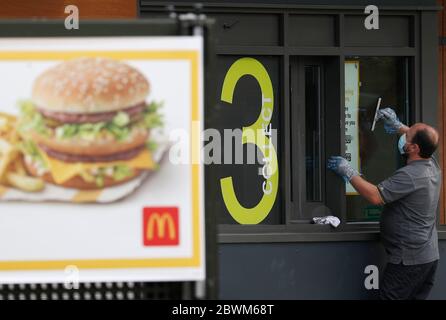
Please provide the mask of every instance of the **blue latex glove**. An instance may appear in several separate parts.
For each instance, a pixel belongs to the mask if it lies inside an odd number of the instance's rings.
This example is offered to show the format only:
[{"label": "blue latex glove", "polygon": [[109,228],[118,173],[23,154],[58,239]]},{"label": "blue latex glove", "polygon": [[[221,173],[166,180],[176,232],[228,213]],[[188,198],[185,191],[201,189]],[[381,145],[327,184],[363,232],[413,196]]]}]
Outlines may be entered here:
[{"label": "blue latex glove", "polygon": [[331,156],[328,160],[327,168],[334,171],[336,173],[342,177],[346,182],[349,181],[355,176],[359,175],[359,172],[352,167],[348,161],[344,158],[340,156]]},{"label": "blue latex glove", "polygon": [[383,119],[384,123],[384,128],[386,132],[386,133],[393,134],[398,133],[399,129],[403,126],[402,122],[399,120],[396,114],[393,109],[389,108],[384,108],[386,109],[382,109],[378,110],[377,115],[377,120]]}]

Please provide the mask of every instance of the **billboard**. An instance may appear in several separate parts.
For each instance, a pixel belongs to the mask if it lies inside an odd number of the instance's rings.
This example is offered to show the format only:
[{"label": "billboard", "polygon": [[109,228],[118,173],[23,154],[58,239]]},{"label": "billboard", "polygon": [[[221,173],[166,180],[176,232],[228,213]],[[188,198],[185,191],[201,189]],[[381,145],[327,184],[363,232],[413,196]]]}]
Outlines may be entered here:
[{"label": "billboard", "polygon": [[2,102],[0,106],[0,283],[89,281],[183,281],[203,280],[205,276],[203,191],[202,168],[199,163],[201,119],[203,106],[202,77],[202,37],[176,37],[9,38],[0,40],[0,95]]}]

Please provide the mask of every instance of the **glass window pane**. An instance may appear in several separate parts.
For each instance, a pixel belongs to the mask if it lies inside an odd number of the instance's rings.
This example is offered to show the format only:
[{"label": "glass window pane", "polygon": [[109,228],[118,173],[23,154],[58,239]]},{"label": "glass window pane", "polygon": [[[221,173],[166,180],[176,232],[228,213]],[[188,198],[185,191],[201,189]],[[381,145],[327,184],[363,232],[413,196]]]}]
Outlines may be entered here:
[{"label": "glass window pane", "polygon": [[[352,165],[357,166],[366,180],[376,184],[388,177],[403,163],[397,149],[398,136],[385,133],[382,122],[378,122],[373,133],[371,129],[378,98],[382,97],[381,108],[392,107],[402,121],[407,123],[409,106],[408,91],[407,59],[400,57],[356,57],[346,60],[345,73],[346,123],[346,157],[350,158]],[[348,221],[378,221],[382,208],[370,204],[355,192],[351,186],[347,184],[346,207]]]},{"label": "glass window pane", "polygon": [[321,194],[320,141],[320,112],[321,108],[320,103],[320,66],[305,66],[305,141],[306,163],[306,199],[309,201],[321,201]]}]

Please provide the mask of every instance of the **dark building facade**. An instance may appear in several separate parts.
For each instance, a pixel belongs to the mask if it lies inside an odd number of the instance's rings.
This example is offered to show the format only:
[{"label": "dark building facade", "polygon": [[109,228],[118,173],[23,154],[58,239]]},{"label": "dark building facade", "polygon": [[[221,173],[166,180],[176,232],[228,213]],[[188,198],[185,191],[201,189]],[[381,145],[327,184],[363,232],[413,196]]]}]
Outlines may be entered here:
[{"label": "dark building facade", "polygon": [[[421,121],[437,126],[443,134],[444,81],[443,62],[444,27],[442,1],[428,0],[378,0],[373,2],[379,11],[379,29],[366,29],[368,13],[363,13],[369,1],[358,0],[202,1],[198,7],[193,1],[137,1],[137,9],[124,0],[112,7],[106,5],[86,6],[87,1],[77,1],[81,11],[93,18],[135,18],[133,27],[113,22],[93,26],[94,34],[135,35],[151,34],[150,26],[139,22],[150,17],[165,18],[173,13],[198,12],[214,20],[211,36],[214,47],[211,75],[205,83],[206,95],[213,97],[213,102],[205,105],[205,127],[217,129],[228,145],[247,151],[255,143],[239,129],[263,128],[263,140],[272,143],[268,148],[257,144],[263,164],[251,163],[245,159],[240,163],[224,164],[225,160],[237,160],[234,153],[222,152],[219,162],[206,166],[206,212],[212,237],[214,219],[218,222],[217,247],[208,247],[208,296],[224,299],[375,299],[378,291],[364,287],[367,266],[376,266],[381,272],[385,264],[385,254],[379,242],[379,220],[381,208],[369,205],[325,167],[327,156],[343,153],[371,182],[378,183],[403,164],[397,153],[396,138],[385,134],[380,123],[372,133],[370,129],[378,98],[382,98],[382,106],[392,106],[403,121],[409,124]],[[41,1],[34,7],[29,5],[19,9],[5,5],[0,13],[1,18],[38,16],[37,9],[46,9],[40,16],[63,18],[63,5],[55,10],[51,1]],[[164,284],[136,285],[142,296],[150,298],[184,297],[184,286],[176,282],[171,288]],[[446,263],[440,260],[436,284],[430,296],[434,299],[446,299]],[[440,256],[444,256],[446,247],[444,196],[439,209]],[[328,215],[340,217],[340,227],[311,224],[312,217]],[[47,34],[49,29],[29,28],[25,25],[17,34],[26,35]],[[90,35],[90,28],[79,29],[80,34]],[[443,147],[437,156],[444,164]],[[10,36],[12,31],[4,28],[2,36]],[[172,23],[170,33],[176,34],[176,27]]]},{"label": "dark building facade", "polygon": [[[397,137],[386,135],[380,123],[372,133],[370,129],[378,99],[383,105],[393,107],[401,119],[409,124],[422,121],[438,127],[440,114],[438,85],[439,51],[438,17],[441,7],[434,1],[374,1],[379,13],[379,29],[367,28],[366,1],[334,1],[205,1],[198,7],[187,1],[163,3],[147,1],[139,2],[140,18],[164,16],[170,12],[198,11],[215,20],[212,36],[215,43],[216,60],[212,78],[205,90],[215,96],[215,104],[205,106],[206,128],[216,128],[223,136],[246,151],[253,142],[243,135],[224,136],[225,130],[257,128],[261,125],[273,145],[268,151],[257,145],[263,155],[271,155],[262,165],[277,169],[265,175],[261,164],[211,164],[206,167],[206,213],[216,215],[218,222],[218,265],[209,269],[218,272],[218,297],[225,299],[360,299],[374,299],[378,290],[367,290],[364,284],[367,266],[375,264],[381,272],[385,263],[385,254],[379,242],[379,219],[382,208],[369,205],[356,194],[352,188],[326,169],[326,160],[329,155],[344,154],[371,182],[378,183],[403,164],[396,149]],[[446,288],[443,280],[446,276],[446,265],[441,261],[432,298],[446,298]],[[339,228],[311,224],[312,217],[334,215],[341,219]],[[275,129],[275,139],[268,135],[270,129]],[[440,240],[441,252],[445,250],[446,242]],[[440,239],[444,239],[443,228],[439,226]]]}]

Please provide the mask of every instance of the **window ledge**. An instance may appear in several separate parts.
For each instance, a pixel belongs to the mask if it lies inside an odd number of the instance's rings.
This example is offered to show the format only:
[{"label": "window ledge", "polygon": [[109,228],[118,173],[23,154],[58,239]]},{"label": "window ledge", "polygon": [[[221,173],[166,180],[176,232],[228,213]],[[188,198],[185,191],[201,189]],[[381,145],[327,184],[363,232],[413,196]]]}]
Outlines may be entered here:
[{"label": "window ledge", "polygon": [[[219,225],[218,243],[264,243],[309,242],[326,242],[349,241],[379,241],[380,234],[378,225],[350,225],[334,228],[328,225],[303,224],[301,225]],[[446,240],[446,226],[440,226],[438,229],[438,236],[439,240]]]},{"label": "window ledge", "polygon": [[315,242],[348,241],[375,241],[379,240],[379,229],[377,225],[347,225],[334,228],[329,225],[300,224],[296,225],[219,225],[218,243],[263,243],[286,242]]}]

